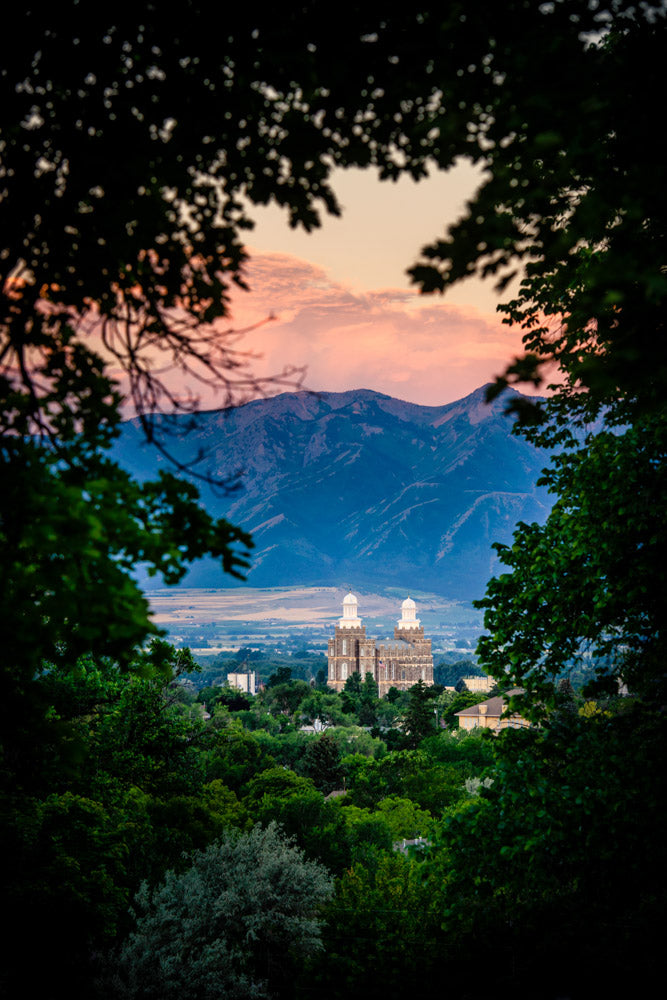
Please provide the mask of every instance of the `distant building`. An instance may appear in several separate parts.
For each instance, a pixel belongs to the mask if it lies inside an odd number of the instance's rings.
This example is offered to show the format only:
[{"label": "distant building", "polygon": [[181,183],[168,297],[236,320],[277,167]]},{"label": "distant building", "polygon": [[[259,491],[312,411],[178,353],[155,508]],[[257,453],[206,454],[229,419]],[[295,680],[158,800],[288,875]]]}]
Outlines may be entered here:
[{"label": "distant building", "polygon": [[244,692],[252,695],[256,694],[256,671],[249,671],[247,672],[236,672],[227,674],[227,680],[228,686],[237,688]]},{"label": "distant building", "polygon": [[[502,717],[507,705],[502,696],[497,696],[456,713],[459,721],[459,727],[468,730],[479,727],[492,729],[521,728],[529,726],[529,722],[516,713],[509,716]],[[513,689],[508,695],[522,693],[520,689]]]},{"label": "distant building", "polygon": [[416,603],[409,597],[402,603],[401,618],[396,625],[393,638],[380,641],[367,637],[365,627],[358,616],[358,601],[351,592],[343,600],[343,614],[335,628],[334,636],[328,642],[328,685],[336,691],[342,690],[348,678],[354,673],[359,673],[362,679],[370,672],[377,683],[380,696],[384,696],[391,687],[406,691],[421,679],[428,687],[433,685],[433,660],[430,639],[425,638],[424,630],[416,616]]},{"label": "distant building", "polygon": [[485,675],[483,676],[471,676],[461,677],[456,686],[457,690],[466,690],[477,693],[486,693],[490,692],[497,682],[491,677]]}]

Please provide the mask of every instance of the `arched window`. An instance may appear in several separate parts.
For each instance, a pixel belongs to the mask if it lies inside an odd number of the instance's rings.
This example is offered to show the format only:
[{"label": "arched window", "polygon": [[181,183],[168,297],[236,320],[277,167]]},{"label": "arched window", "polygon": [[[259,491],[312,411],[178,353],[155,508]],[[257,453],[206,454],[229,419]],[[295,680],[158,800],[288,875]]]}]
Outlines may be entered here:
[{"label": "arched window", "polygon": [[343,639],[342,640],[342,645],[341,650],[343,655],[346,655],[348,651],[347,644],[347,639],[345,638]]},{"label": "arched window", "polygon": [[347,662],[343,662],[341,666],[341,678],[342,680],[346,680],[348,676],[348,667]]}]

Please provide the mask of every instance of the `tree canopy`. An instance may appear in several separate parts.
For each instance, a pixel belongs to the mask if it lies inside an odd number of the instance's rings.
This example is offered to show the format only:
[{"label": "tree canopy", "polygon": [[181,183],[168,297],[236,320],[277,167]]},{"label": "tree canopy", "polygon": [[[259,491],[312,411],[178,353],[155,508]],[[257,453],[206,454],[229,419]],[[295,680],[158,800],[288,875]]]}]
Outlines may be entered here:
[{"label": "tree canopy", "polygon": [[124,996],[166,998],[233,997],[238,1000],[271,996],[276,987],[289,982],[295,962],[322,948],[318,911],[332,893],[331,880],[323,866],[305,859],[300,851],[279,834],[274,823],[263,829],[256,827],[249,833],[228,832],[218,843],[193,855],[191,866],[183,873],[168,872],[162,885],[152,892],[145,884],[137,897],[139,916],[136,928],[120,953],[119,972],[125,980]]},{"label": "tree canopy", "polygon": [[557,498],[545,525],[519,524],[511,546],[496,546],[507,571],[489,583],[482,605],[488,632],[480,641],[479,651],[485,664],[506,687],[518,684],[528,690],[532,701],[547,707],[557,695],[556,678],[580,664],[589,668],[591,694],[614,694],[625,688],[657,704],[665,697],[665,650],[667,535],[660,513],[667,467],[665,418],[655,416],[640,420],[620,434],[601,430],[582,446],[562,453],[545,476]]},{"label": "tree canopy", "polygon": [[[426,248],[412,275],[424,290],[444,288],[472,272],[498,276],[501,286],[516,266],[526,267],[520,292],[505,310],[526,332],[529,357],[513,374],[537,373],[535,365],[551,359],[599,400],[622,384],[630,395],[652,400],[663,374],[662,324],[665,195],[654,150],[654,128],[665,102],[665,77],[660,73],[664,18],[660,5],[563,1],[496,4],[475,0],[386,12],[385,4],[348,3],[327,14],[316,0],[293,10],[227,11],[223,33],[206,31],[211,5],[194,2],[172,14],[142,0],[107,11],[90,3],[73,3],[71,19],[48,7],[22,9],[14,32],[2,41],[3,283],[3,360],[14,385],[61,384],[49,371],[45,352],[61,343],[73,399],[82,392],[80,350],[94,322],[103,354],[130,379],[124,386],[141,414],[178,400],[154,373],[154,357],[224,385],[229,393],[253,381],[237,343],[211,324],[224,314],[229,281],[243,282],[243,236],[252,223],[252,205],[274,201],[284,206],[293,225],[317,226],[322,211],[339,212],[331,176],[335,165],[377,166],[382,178],[423,177],[429,167],[446,169],[464,155],[485,167],[484,181],[463,218]],[[30,399],[30,418],[45,426],[39,395]]]}]

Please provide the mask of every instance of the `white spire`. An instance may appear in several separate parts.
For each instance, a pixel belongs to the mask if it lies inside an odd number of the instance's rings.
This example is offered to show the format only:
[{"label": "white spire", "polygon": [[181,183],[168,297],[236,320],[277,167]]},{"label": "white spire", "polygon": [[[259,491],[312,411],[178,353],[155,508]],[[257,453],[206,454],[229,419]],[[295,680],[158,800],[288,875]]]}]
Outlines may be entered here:
[{"label": "white spire", "polygon": [[343,616],[339,621],[339,627],[344,628],[356,628],[361,626],[361,621],[357,614],[358,604],[356,596],[349,592],[343,600]]},{"label": "white spire", "polygon": [[398,629],[415,629],[420,627],[420,620],[416,618],[416,603],[409,597],[402,602],[402,614],[401,618],[397,623]]}]

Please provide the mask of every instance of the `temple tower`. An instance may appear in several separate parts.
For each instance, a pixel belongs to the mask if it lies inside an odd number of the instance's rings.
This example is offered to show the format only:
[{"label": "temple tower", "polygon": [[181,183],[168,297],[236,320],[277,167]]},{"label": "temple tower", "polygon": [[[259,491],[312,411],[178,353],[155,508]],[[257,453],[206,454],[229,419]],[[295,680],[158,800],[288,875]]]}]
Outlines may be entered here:
[{"label": "temple tower", "polygon": [[400,619],[395,626],[393,638],[377,644],[377,679],[380,696],[384,696],[391,687],[407,690],[420,680],[430,687],[434,684],[431,639],[424,636],[424,629],[416,615],[416,603],[409,597],[402,602]]},{"label": "temple tower", "polygon": [[375,676],[375,642],[367,639],[365,627],[358,615],[358,604],[356,596],[349,592],[343,600],[343,614],[336,625],[334,635],[328,642],[328,685],[336,691],[342,690],[348,677],[354,672],[360,673],[362,680],[368,670]]}]

